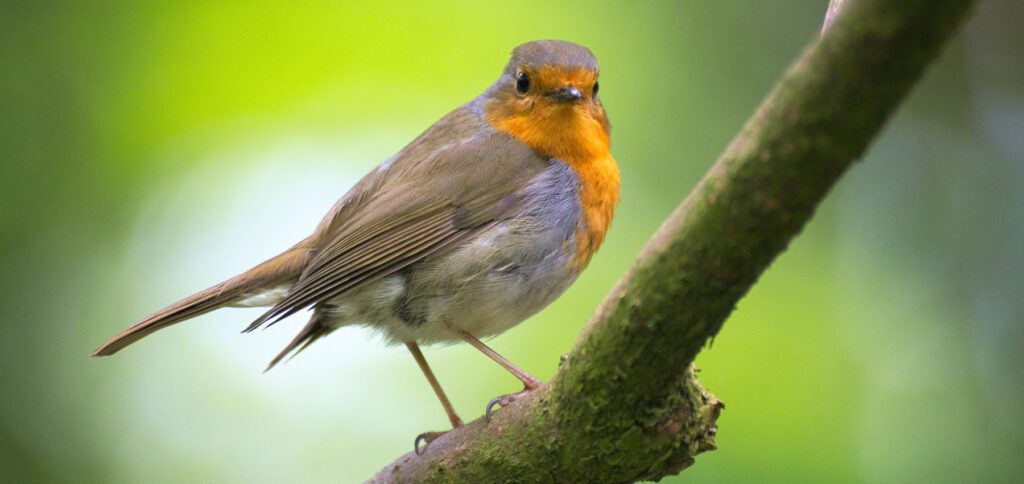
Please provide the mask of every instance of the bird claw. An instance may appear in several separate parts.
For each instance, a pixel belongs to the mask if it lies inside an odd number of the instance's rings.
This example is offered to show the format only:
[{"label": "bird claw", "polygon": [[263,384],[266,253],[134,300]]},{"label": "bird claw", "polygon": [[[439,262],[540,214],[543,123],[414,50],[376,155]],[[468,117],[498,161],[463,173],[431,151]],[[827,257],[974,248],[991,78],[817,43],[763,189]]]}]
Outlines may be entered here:
[{"label": "bird claw", "polygon": [[510,394],[502,395],[491,400],[487,405],[485,412],[485,421],[490,422],[495,406],[504,407],[510,404],[514,401],[534,390],[534,388],[528,387],[519,392]]},{"label": "bird claw", "polygon": [[[440,431],[436,432],[427,432],[419,434],[414,441],[414,451],[417,456],[421,456],[430,443],[448,432],[449,431]],[[422,448],[420,446],[421,440],[424,444]]]}]

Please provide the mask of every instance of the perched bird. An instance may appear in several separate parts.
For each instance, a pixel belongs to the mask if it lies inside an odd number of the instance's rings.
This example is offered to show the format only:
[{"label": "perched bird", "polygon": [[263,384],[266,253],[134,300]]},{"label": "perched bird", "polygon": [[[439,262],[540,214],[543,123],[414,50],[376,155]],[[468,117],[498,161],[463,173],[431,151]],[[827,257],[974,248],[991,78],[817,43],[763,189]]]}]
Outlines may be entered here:
[{"label": "perched bird", "polygon": [[[573,43],[547,40],[518,45],[498,80],[477,98],[451,112],[353,186],[328,213],[310,236],[277,256],[233,278],[181,300],[132,325],[98,348],[92,356],[107,356],[160,329],[222,307],[272,306],[245,331],[274,323],[303,309],[313,309],[309,322],[267,368],[345,325],[365,325],[381,332],[389,342],[406,344],[441,402],[454,428],[462,424],[419,349],[420,344],[466,341],[522,380],[524,391],[495,398],[487,405],[486,414],[540,385],[537,380],[486,346],[480,339],[503,332],[550,304],[572,284],[602,243],[619,197],[620,173],[610,151],[610,125],[598,96],[598,63],[589,49]],[[430,431],[416,438],[428,443],[443,433]]]}]

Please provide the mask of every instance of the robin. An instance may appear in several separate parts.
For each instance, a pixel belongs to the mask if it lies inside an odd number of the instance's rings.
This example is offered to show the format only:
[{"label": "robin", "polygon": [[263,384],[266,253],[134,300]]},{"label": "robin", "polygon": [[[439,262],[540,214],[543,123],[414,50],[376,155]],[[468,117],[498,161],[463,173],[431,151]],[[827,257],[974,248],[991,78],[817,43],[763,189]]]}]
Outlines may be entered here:
[{"label": "robin", "polygon": [[[606,235],[619,195],[620,173],[610,151],[610,125],[598,96],[598,63],[589,49],[571,42],[545,40],[518,45],[498,80],[477,98],[451,112],[353,186],[324,217],[311,236],[278,255],[233,278],[174,303],[126,329],[98,348],[92,356],[107,356],[160,329],[223,307],[271,306],[244,331],[270,325],[301,310],[312,308],[311,320],[270,363],[267,369],[344,325],[364,325],[379,331],[389,343],[406,345],[443,405],[453,427],[463,425],[423,356],[419,345],[466,341],[520,379],[525,390],[495,398],[486,406],[485,415],[538,387],[540,382],[480,341],[515,326],[559,297],[586,267]],[[444,432],[428,432],[417,437],[415,447],[431,441]]]}]

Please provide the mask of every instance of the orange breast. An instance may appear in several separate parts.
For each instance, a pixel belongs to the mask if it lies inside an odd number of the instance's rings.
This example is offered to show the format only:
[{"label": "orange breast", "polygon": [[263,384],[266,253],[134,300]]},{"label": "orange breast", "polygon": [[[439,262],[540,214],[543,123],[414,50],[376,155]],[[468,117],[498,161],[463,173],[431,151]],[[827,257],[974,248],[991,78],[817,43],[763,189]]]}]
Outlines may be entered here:
[{"label": "orange breast", "polygon": [[583,219],[576,233],[577,251],[574,261],[577,270],[582,270],[588,263],[603,241],[612,219],[615,206],[619,198],[620,175],[616,163],[610,154],[600,159],[593,160],[581,166],[573,165],[581,180],[580,200],[583,211]]},{"label": "orange breast", "polygon": [[498,109],[488,113],[487,120],[494,127],[515,137],[537,151],[565,162],[576,172],[580,181],[579,197],[583,215],[576,232],[577,252],[573,260],[574,270],[584,269],[601,244],[610,225],[619,196],[620,184],[620,172],[610,152],[609,130],[603,112],[593,113],[581,112],[590,108],[583,106],[568,107],[554,105],[549,109],[538,109],[525,114]]}]

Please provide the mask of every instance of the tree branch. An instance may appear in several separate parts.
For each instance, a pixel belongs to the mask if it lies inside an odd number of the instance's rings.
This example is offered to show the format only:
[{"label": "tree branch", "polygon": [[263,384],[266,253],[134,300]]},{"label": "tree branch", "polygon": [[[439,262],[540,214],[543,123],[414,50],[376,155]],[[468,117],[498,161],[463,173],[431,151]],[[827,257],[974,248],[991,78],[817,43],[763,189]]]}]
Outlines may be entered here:
[{"label": "tree branch", "polygon": [[840,11],[844,9],[844,6],[847,0],[829,0],[829,2],[824,21],[822,26],[821,33],[824,34],[832,25]]},{"label": "tree branch", "polygon": [[550,383],[497,413],[490,424],[479,420],[451,432],[431,444],[423,456],[407,454],[377,473],[373,481],[616,481],[656,479],[682,471],[699,452],[715,449],[715,423],[722,404],[697,384],[690,364],[709,338],[715,335],[738,301],[810,218],[814,209],[845,169],[860,157],[884,123],[968,13],[971,0],[860,0],[848,3],[841,16],[794,63],[708,173],[647,244],[634,265],[607,297]]}]

